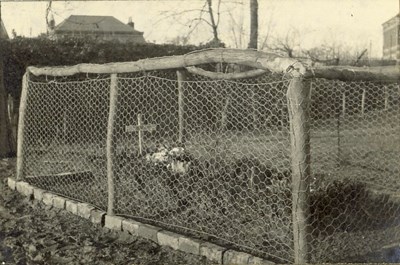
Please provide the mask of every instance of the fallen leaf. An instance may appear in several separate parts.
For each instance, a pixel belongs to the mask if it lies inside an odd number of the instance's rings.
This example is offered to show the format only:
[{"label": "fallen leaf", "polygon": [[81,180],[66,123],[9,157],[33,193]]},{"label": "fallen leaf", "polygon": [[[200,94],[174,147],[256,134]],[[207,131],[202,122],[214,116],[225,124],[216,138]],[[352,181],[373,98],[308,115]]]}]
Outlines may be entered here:
[{"label": "fallen leaf", "polygon": [[36,262],[40,262],[43,261],[43,256],[40,254],[39,254],[35,256],[32,260]]},{"label": "fallen leaf", "polygon": [[95,250],[95,247],[89,246],[84,246],[83,249],[83,253],[85,253],[86,254],[91,252]]},{"label": "fallen leaf", "polygon": [[37,252],[37,249],[35,245],[30,244],[28,247],[28,253],[32,255],[33,253]]},{"label": "fallen leaf", "polygon": [[51,257],[51,259],[54,265],[55,264],[70,264],[73,260],[73,258],[71,257],[60,257],[59,255],[55,255]]},{"label": "fallen leaf", "polygon": [[59,247],[59,244],[54,244],[49,246],[48,246],[42,249],[41,252],[46,253],[48,252],[52,254],[56,252],[56,251]]}]

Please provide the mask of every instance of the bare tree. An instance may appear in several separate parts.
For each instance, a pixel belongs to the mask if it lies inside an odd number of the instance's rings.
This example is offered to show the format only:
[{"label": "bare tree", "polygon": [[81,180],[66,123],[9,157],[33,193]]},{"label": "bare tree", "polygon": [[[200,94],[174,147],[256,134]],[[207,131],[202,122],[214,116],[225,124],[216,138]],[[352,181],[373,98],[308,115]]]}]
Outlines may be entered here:
[{"label": "bare tree", "polygon": [[292,58],[296,57],[295,50],[297,46],[298,48],[300,44],[299,41],[299,37],[298,39],[299,34],[298,30],[292,28],[288,31],[284,37],[276,37],[272,45],[267,45],[268,48],[276,52],[283,54],[288,57]]},{"label": "bare tree", "polygon": [[313,61],[313,62],[331,65],[335,65],[339,64],[340,56],[340,47],[334,43],[329,44],[331,45],[325,44],[324,44],[318,47],[314,47],[310,49],[304,50],[302,52],[305,56]]},{"label": "bare tree", "polygon": [[208,10],[210,18],[211,23],[208,24],[212,27],[213,33],[213,41],[217,43],[221,40],[219,40],[218,32],[218,28],[220,16],[220,10],[221,0],[218,0],[218,6],[217,15],[218,21],[216,22],[215,20],[213,11],[212,6],[212,0],[207,0]]},{"label": "bare tree", "polygon": [[46,8],[46,12],[45,17],[47,29],[47,33],[49,33],[48,30],[50,26],[50,23],[49,18],[51,10],[52,2],[53,1],[49,1]]},{"label": "bare tree", "polygon": [[368,49],[364,49],[357,57],[353,65],[356,66],[358,65],[360,61],[364,56],[365,55],[367,54]]},{"label": "bare tree", "polygon": [[321,63],[325,65],[340,65],[338,64],[355,66],[359,65],[362,59],[367,53],[368,50],[363,48],[351,47],[341,44],[337,44],[333,42],[328,44],[324,44],[320,46],[305,50],[301,51],[305,56],[310,59],[315,63]]},{"label": "bare tree", "polygon": [[244,26],[243,19],[243,15],[239,16],[239,20],[237,20],[234,16],[231,11],[228,11],[230,18],[231,23],[230,30],[232,34],[232,38],[234,42],[235,46],[235,48],[243,48],[242,46],[244,42],[245,31]]},{"label": "bare tree", "polygon": [[262,39],[262,42],[260,39],[260,44],[259,49],[262,50],[267,47],[268,47],[268,43],[270,40],[271,35],[272,37],[273,31],[273,19],[272,14],[269,18],[268,23],[263,27],[265,28],[264,33],[265,33]]},{"label": "bare tree", "polygon": [[170,43],[176,45],[188,45],[189,41],[189,37],[187,36],[179,36],[179,35],[175,37],[170,39],[169,42]]},{"label": "bare tree", "polygon": [[248,48],[257,49],[258,45],[258,0],[250,0],[250,40],[248,46]]},{"label": "bare tree", "polygon": [[[170,11],[162,13],[162,17],[157,23],[163,20],[170,18],[174,19],[176,22],[181,24],[189,28],[189,30],[184,38],[188,39],[199,26],[204,24],[210,27],[212,34],[212,38],[209,43],[213,46],[221,46],[221,41],[219,35],[219,27],[221,12],[220,13],[221,5],[221,0],[217,0],[215,7],[213,1],[214,0],[205,0],[201,8],[189,9],[182,11],[178,12]],[[192,18],[185,22],[181,23],[180,19],[186,15],[190,15]],[[216,6],[216,12],[214,9]]]}]

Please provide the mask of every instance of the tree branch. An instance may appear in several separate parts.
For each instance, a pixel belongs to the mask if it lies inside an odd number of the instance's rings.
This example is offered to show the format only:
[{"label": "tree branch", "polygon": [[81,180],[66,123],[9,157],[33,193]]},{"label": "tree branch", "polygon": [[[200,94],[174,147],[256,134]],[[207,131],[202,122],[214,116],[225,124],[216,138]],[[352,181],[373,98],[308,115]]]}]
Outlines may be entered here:
[{"label": "tree branch", "polygon": [[214,41],[219,42],[218,32],[217,30],[218,26],[216,25],[212,8],[212,0],[207,0],[208,7],[210,18],[212,29],[213,31]]},{"label": "tree branch", "polygon": [[216,26],[218,27],[219,26],[220,18],[220,12],[221,0],[218,0],[217,16],[217,21]]}]

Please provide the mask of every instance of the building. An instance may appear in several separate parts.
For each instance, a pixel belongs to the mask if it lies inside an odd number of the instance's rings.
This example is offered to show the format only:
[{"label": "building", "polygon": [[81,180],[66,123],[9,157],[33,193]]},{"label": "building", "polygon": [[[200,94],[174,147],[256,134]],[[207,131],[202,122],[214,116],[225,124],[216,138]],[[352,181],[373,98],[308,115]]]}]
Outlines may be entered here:
[{"label": "building", "polygon": [[109,41],[116,40],[120,42],[145,43],[143,32],[135,30],[134,25],[130,17],[128,23],[124,24],[113,16],[96,16],[76,15],[72,15],[55,27],[54,17],[50,19],[48,27],[48,33],[51,38],[56,39],[62,37],[91,37],[100,41]]},{"label": "building", "polygon": [[386,60],[395,60],[399,61],[400,59],[400,14],[399,14],[382,24],[383,28],[383,59]]},{"label": "building", "polygon": [[6,30],[2,20],[0,22],[0,39],[8,39],[9,37]]}]

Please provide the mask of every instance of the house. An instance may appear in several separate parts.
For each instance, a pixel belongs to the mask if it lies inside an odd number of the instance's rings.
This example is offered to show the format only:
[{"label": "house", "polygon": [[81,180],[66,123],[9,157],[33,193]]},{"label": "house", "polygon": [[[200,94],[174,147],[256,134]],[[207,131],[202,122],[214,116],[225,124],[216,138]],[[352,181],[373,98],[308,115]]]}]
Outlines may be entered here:
[{"label": "house", "polygon": [[382,24],[383,28],[383,59],[386,60],[400,60],[400,14],[399,14],[394,17],[390,19]]},{"label": "house", "polygon": [[9,37],[6,30],[2,20],[0,20],[0,39],[8,39]]},{"label": "house", "polygon": [[49,37],[55,39],[62,37],[91,37],[100,41],[109,41],[116,40],[120,42],[145,43],[143,32],[135,30],[134,25],[131,18],[129,18],[129,22],[125,24],[112,16],[96,16],[76,15],[72,15],[55,27],[54,17],[49,21],[48,30]]}]

